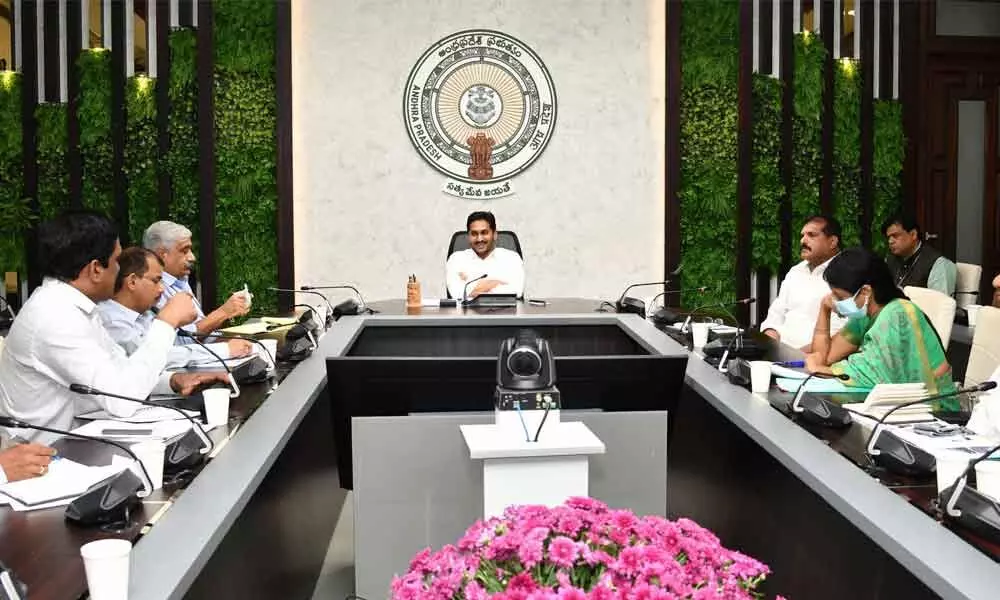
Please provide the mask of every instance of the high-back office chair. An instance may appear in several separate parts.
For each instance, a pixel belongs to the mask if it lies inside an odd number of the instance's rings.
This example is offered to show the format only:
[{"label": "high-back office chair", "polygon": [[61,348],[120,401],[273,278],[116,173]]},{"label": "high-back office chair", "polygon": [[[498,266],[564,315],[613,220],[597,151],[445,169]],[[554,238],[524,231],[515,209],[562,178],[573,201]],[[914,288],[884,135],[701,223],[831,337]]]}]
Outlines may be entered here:
[{"label": "high-back office chair", "polygon": [[[497,246],[517,253],[523,260],[523,255],[520,243],[516,233],[509,230],[499,230],[497,233]],[[446,261],[454,252],[466,250],[470,248],[467,231],[456,231],[451,238],[446,257]],[[452,298],[450,291],[446,291],[447,297]]]},{"label": "high-back office chair", "polygon": [[955,264],[957,268],[956,289],[955,296],[958,308],[963,308],[970,304],[978,304],[979,293],[982,273],[982,266],[960,262]]},{"label": "high-back office chair", "polygon": [[[517,253],[523,260],[523,255],[520,243],[517,235],[513,231],[505,230],[499,230],[497,233],[497,246]],[[466,231],[456,231],[451,238],[446,257],[446,259],[455,252],[469,249],[468,235]]]},{"label": "high-back office chair", "polygon": [[936,290],[913,286],[906,286],[903,291],[925,314],[939,335],[944,350],[947,350],[956,310],[956,300]]},{"label": "high-back office chair", "polygon": [[979,310],[965,375],[965,385],[973,385],[987,381],[1000,364],[1000,308],[985,306]]}]

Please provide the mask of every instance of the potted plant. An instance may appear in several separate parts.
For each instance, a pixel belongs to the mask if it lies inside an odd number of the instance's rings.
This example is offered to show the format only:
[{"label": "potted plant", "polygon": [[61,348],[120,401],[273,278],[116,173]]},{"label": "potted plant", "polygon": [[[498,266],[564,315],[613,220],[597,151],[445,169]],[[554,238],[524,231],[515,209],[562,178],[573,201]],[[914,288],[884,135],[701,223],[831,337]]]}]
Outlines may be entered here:
[{"label": "potted plant", "polygon": [[545,599],[592,600],[634,599],[641,600],[690,599],[694,600],[760,598],[757,588],[769,572],[768,566],[741,553],[724,548],[714,534],[688,519],[673,521],[657,516],[638,517],[629,511],[611,509],[599,501],[588,498],[570,498],[565,504],[552,508],[541,506],[517,506],[506,509],[504,516],[474,523],[456,545],[449,545],[434,553],[428,548],[415,555],[406,574],[394,578],[391,587],[392,600],[541,600]]}]

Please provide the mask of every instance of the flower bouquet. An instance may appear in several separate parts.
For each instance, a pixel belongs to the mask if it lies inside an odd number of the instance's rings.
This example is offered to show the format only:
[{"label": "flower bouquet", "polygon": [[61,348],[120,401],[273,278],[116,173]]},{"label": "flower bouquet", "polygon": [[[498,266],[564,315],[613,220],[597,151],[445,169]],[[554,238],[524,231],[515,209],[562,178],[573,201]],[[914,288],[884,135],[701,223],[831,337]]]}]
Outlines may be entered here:
[{"label": "flower bouquet", "polygon": [[474,523],[456,545],[449,545],[434,554],[428,547],[413,558],[407,573],[391,582],[391,597],[396,600],[538,600],[557,599],[584,600],[749,599],[762,597],[756,590],[769,571],[767,566],[745,555],[724,548],[716,536],[687,518],[672,521],[656,516],[636,517],[631,511],[610,509],[604,504],[591,498],[571,498],[563,505],[553,508],[541,506],[516,506],[508,508],[502,517]]}]

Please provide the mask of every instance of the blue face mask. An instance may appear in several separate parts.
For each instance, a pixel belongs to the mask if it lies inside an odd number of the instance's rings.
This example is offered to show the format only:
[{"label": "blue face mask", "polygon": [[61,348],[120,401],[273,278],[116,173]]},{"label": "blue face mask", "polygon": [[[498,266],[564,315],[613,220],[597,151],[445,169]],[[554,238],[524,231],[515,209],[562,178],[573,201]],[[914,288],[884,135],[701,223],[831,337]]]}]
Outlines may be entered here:
[{"label": "blue face mask", "polygon": [[868,297],[862,306],[858,307],[855,301],[861,289],[850,298],[839,300],[835,303],[835,311],[841,316],[848,319],[855,319],[867,315]]}]

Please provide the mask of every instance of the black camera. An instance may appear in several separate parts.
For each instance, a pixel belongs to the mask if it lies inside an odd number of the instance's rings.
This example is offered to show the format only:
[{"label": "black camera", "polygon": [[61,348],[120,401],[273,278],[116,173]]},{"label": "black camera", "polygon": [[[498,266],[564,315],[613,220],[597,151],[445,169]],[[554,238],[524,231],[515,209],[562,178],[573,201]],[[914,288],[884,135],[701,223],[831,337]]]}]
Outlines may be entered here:
[{"label": "black camera", "polygon": [[555,369],[554,360],[547,341],[541,338],[532,330],[520,330],[516,337],[508,338],[502,342],[497,364],[497,385],[499,389],[517,391],[536,391],[548,389],[555,385]]}]

